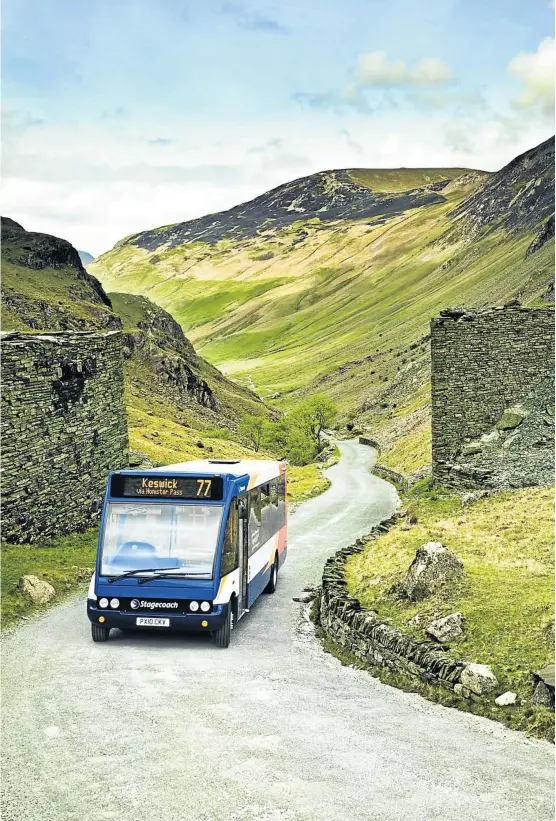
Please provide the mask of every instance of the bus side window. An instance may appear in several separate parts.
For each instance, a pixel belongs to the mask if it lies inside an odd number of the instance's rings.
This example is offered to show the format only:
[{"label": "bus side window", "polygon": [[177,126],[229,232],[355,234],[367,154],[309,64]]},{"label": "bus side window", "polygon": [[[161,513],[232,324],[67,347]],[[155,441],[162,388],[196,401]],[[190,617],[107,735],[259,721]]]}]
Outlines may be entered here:
[{"label": "bus side window", "polygon": [[238,550],[238,514],[235,505],[231,505],[225,531],[222,555],[221,564],[220,575],[224,576],[236,569],[239,563]]},{"label": "bus side window", "polygon": [[249,532],[249,557],[262,545],[261,536],[262,521],[261,508],[261,499],[260,490],[257,488],[250,491],[250,509]]},{"label": "bus side window", "polygon": [[274,508],[278,509],[278,479],[273,479],[270,484],[270,499],[271,503]]},{"label": "bus side window", "polygon": [[267,484],[260,487],[261,497],[262,527],[262,534],[261,543],[264,543],[270,539],[274,532],[272,518],[272,511],[270,495],[270,485]]}]

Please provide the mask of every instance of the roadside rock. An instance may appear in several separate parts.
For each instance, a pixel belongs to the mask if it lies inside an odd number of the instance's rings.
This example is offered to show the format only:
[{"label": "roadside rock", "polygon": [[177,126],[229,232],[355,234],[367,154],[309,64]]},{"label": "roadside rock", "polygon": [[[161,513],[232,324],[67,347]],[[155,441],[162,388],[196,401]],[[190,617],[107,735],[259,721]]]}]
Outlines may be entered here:
[{"label": "roadside rock", "polygon": [[497,697],[495,700],[496,705],[501,706],[508,706],[512,705],[516,703],[517,697],[516,693],[509,691]]},{"label": "roadside rock", "polygon": [[470,663],[464,668],[461,674],[460,681],[463,687],[475,694],[481,696],[489,694],[497,687],[498,682],[494,674],[488,665]]},{"label": "roadside rock", "polygon": [[293,597],[293,601],[301,603],[308,603],[312,601],[315,597],[315,593],[312,591],[303,591],[298,595]]},{"label": "roadside rock", "polygon": [[20,578],[18,585],[18,590],[23,593],[27,594],[35,604],[41,605],[47,603],[54,597],[56,592],[54,587],[47,582],[33,575],[25,575]]},{"label": "roadside rock", "polygon": [[427,629],[427,633],[432,636],[437,640],[442,643],[453,640],[464,633],[464,618],[462,612],[457,612],[436,620],[430,623]]},{"label": "roadside rock", "polygon": [[448,548],[438,542],[428,542],[418,549],[415,557],[403,581],[397,585],[395,591],[399,597],[417,601],[422,600],[443,587],[449,582],[465,574],[464,565]]}]

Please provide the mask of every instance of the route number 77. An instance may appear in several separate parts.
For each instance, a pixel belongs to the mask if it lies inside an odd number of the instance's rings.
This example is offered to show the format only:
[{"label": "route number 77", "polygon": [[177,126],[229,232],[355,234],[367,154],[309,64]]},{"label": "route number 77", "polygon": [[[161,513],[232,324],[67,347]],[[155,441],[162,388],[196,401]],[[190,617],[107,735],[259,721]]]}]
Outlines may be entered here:
[{"label": "route number 77", "polygon": [[197,497],[203,496],[206,497],[210,496],[212,480],[208,479],[204,480],[204,479],[197,480],[198,486]]}]

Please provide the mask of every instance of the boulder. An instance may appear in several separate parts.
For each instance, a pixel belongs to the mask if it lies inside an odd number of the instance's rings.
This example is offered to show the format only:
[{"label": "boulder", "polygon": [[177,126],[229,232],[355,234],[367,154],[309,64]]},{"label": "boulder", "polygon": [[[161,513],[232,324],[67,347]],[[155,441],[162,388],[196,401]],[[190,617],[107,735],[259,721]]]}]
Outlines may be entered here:
[{"label": "boulder", "polygon": [[40,605],[45,604],[54,597],[56,592],[54,587],[47,582],[33,575],[26,575],[19,578],[18,589],[19,591],[28,595],[34,604]]},{"label": "boulder", "polygon": [[500,420],[497,422],[496,427],[500,430],[510,430],[519,426],[527,415],[523,408],[520,406],[514,406],[505,410]]},{"label": "boulder", "polygon": [[405,578],[397,587],[396,591],[399,596],[414,601],[422,600],[443,587],[448,583],[462,576],[465,572],[463,564],[448,548],[438,542],[428,542],[419,548]]},{"label": "boulder", "polygon": [[499,696],[495,699],[495,704],[499,706],[509,706],[515,704],[517,699],[517,694],[510,691],[508,691],[503,694]]},{"label": "boulder", "polygon": [[426,632],[438,641],[442,643],[453,640],[464,633],[464,618],[462,612],[457,612],[436,620],[430,623]]},{"label": "boulder", "polygon": [[498,684],[496,677],[488,665],[471,663],[466,665],[462,671],[460,678],[462,686],[478,696],[490,694],[496,688]]}]

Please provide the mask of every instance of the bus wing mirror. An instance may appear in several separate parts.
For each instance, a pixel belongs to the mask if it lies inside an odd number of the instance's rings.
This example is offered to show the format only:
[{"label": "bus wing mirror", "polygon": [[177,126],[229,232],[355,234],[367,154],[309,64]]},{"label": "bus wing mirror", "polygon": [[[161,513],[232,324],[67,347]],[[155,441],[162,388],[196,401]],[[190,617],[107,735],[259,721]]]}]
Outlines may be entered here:
[{"label": "bus wing mirror", "polygon": [[92,508],[91,506],[92,513],[98,513],[100,509],[101,505],[99,500],[95,499],[92,503]]}]

